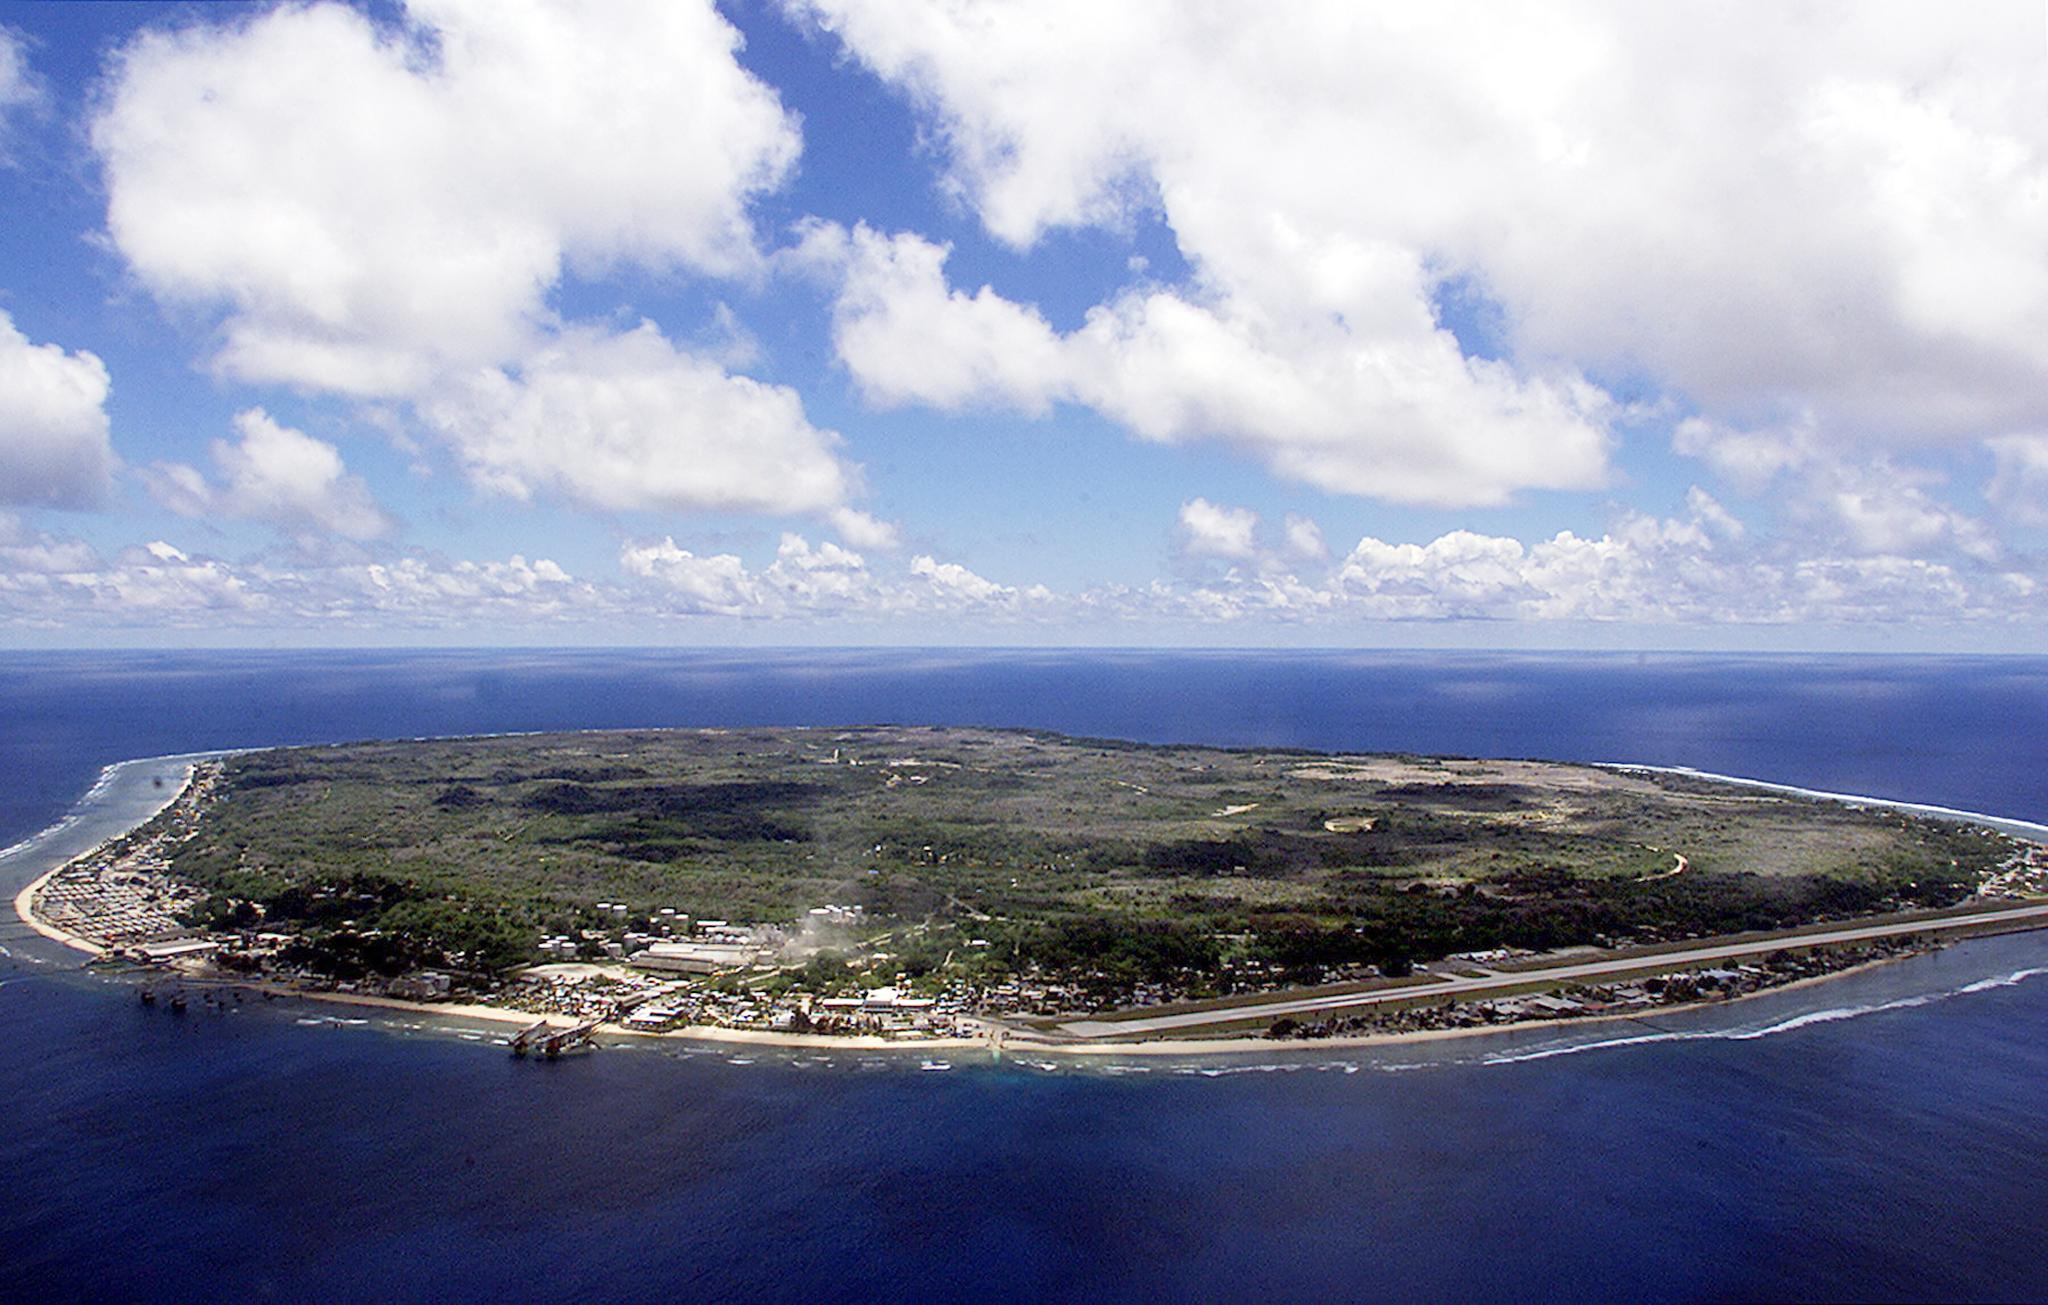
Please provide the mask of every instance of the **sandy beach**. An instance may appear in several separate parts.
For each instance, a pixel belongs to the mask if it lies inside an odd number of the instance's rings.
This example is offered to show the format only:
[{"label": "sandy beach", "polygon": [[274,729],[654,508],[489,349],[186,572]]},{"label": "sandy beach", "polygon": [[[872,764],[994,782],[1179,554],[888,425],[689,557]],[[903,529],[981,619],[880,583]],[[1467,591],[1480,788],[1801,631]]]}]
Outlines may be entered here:
[{"label": "sandy beach", "polygon": [[14,899],[14,910],[23,923],[39,935],[94,956],[106,955],[106,949],[77,934],[58,928],[44,921],[33,910],[33,898],[64,866],[59,866],[34,880],[20,891]]},{"label": "sandy beach", "polygon": [[[54,866],[32,880],[17,893],[13,902],[15,913],[24,924],[41,936],[92,956],[104,956],[107,949],[85,937],[54,925],[41,918],[33,909],[35,897],[51,879],[77,861],[96,855],[109,844],[141,827],[177,801],[191,785],[195,772],[193,763],[205,756],[225,754],[189,754],[192,760],[183,765],[178,781],[164,789],[161,801],[126,828],[113,832],[89,849]],[[120,763],[102,774],[110,774],[118,768],[153,761],[184,760],[180,757],[142,758]]]},{"label": "sandy beach", "polygon": [[[981,1051],[1083,1059],[1109,1057],[1182,1057],[1310,1052],[1427,1043],[1573,1026],[1606,1025],[1732,1005],[1761,996],[1804,989],[1908,958],[1902,955],[1881,957],[1850,967],[1730,997],[1586,1016],[1534,1019],[1464,1028],[1349,1035],[1310,1039],[1273,1039],[1257,1036],[1132,1040],[1054,1041],[1007,1029],[999,1037],[896,1039],[867,1035],[842,1036],[696,1026],[653,1033],[606,1021],[595,1031],[610,1038],[799,1050],[911,1054]],[[259,993],[274,997],[372,1010],[525,1027],[541,1021],[565,1030],[579,1023],[573,1018],[474,1003],[433,1003],[371,995],[312,990],[218,976],[183,976],[195,986]]]}]

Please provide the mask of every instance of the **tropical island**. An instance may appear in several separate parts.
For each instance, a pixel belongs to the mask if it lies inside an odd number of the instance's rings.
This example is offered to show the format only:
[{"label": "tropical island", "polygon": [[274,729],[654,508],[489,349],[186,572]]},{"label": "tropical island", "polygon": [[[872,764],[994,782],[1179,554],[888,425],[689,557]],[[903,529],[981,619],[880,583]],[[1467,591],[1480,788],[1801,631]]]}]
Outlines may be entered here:
[{"label": "tropical island", "polygon": [[2048,923],[2048,863],[2041,846],[1977,825],[1662,771],[1546,762],[1141,744],[1020,730],[872,727],[590,732],[282,748],[207,759],[163,812],[24,893],[24,912],[66,939],[125,963],[174,968],[184,976],[368,1001],[442,1002],[641,1032],[936,1042],[1020,1039],[1051,1048],[1171,1038],[1360,1036],[1492,1027],[1739,995],[1917,949],[1965,932]]}]

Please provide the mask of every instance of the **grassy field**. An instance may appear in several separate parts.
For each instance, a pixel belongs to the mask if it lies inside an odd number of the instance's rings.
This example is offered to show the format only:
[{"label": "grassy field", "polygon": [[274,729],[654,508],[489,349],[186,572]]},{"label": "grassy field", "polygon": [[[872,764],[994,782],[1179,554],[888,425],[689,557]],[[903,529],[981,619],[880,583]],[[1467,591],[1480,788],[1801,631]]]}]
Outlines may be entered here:
[{"label": "grassy field", "polygon": [[2007,852],[2004,840],[1959,826],[1670,776],[1547,763],[1154,746],[980,729],[868,728],[588,733],[282,749],[230,758],[220,799],[175,868],[213,891],[212,922],[401,938],[416,956],[459,952],[480,968],[521,960],[541,933],[592,927],[596,902],[627,903],[636,922],[668,908],[693,916],[783,922],[825,903],[855,905],[909,967],[939,965],[979,938],[978,962],[993,967],[1099,967],[1126,979],[1247,964],[1307,976],[1350,964],[1392,965],[1496,945],[1551,946],[1625,936],[1648,942],[1957,901]]}]

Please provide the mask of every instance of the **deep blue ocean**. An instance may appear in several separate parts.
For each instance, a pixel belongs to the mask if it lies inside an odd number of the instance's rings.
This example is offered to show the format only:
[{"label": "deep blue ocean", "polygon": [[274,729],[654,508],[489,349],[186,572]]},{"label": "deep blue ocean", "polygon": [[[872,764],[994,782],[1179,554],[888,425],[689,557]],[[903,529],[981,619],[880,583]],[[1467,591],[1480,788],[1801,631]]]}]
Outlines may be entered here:
[{"label": "deep blue ocean", "polygon": [[[0,925],[0,1297],[28,1300],[1009,1299],[2048,1299],[2048,932],[1981,941],[1817,986],[1689,1015],[1347,1053],[1324,1049],[1223,1060],[1040,1065],[966,1057],[942,1074],[896,1058],[637,1046],[547,1066],[512,1060],[481,1030],[280,1002],[174,1019],[11,924]],[[2048,658],[1724,657],[1422,653],[775,652],[0,653],[0,848],[62,819],[107,764],[131,757],[273,743],[579,727],[910,722],[1024,725],[1121,738],[1661,763],[2048,822]]]}]

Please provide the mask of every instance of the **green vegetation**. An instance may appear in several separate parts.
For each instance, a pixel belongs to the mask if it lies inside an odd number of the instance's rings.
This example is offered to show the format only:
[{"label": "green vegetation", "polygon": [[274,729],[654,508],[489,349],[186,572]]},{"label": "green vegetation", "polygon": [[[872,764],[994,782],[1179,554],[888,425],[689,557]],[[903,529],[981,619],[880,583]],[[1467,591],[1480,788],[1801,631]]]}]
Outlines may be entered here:
[{"label": "green vegetation", "polygon": [[792,921],[825,902],[862,906],[870,945],[886,946],[902,973],[1055,971],[1112,987],[1244,968],[1302,979],[1365,964],[1392,971],[1455,951],[1701,936],[1959,901],[2006,852],[2005,840],[1972,828],[1698,781],[1561,764],[1135,745],[1011,730],[871,728],[592,733],[284,749],[229,758],[221,794],[173,868],[210,891],[203,922],[291,932],[304,963],[343,976],[437,965],[490,973],[529,959],[540,936],[650,921],[661,909],[745,921]]}]

